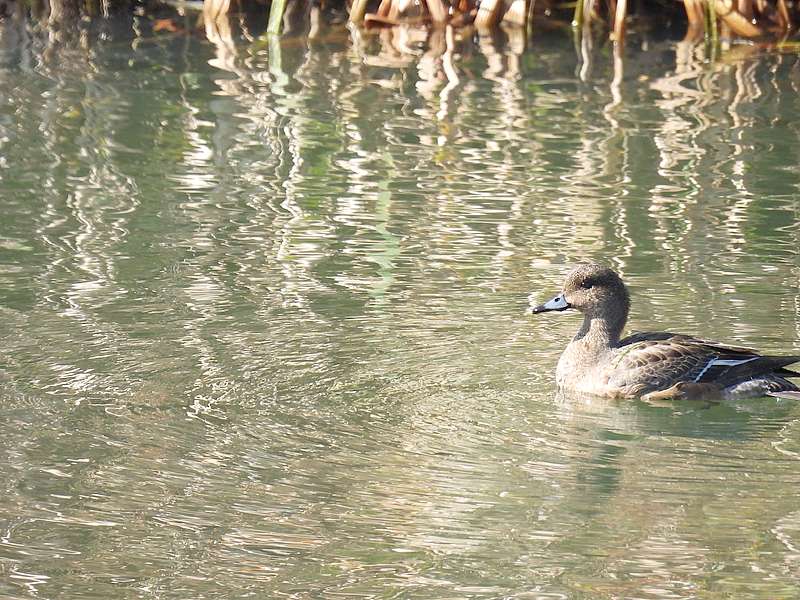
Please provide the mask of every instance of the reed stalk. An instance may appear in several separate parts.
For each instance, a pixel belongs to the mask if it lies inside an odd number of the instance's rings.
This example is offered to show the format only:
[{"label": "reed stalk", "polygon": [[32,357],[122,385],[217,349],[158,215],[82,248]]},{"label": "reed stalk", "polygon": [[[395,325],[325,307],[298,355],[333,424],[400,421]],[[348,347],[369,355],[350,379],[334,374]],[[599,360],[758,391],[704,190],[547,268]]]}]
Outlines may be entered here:
[{"label": "reed stalk", "polygon": [[367,0],[353,0],[349,16],[349,20],[354,23],[360,23],[363,21],[366,10]]},{"label": "reed stalk", "polygon": [[583,21],[584,0],[576,0],[575,8],[572,23],[572,27],[579,29],[582,27]]},{"label": "reed stalk", "polygon": [[707,24],[706,29],[707,35],[710,35],[710,41],[713,47],[718,46],[718,29],[716,9],[715,6],[717,0],[707,0],[706,4],[707,10]]},{"label": "reed stalk", "polygon": [[[441,25],[447,21],[448,12],[443,0],[426,0],[426,4],[433,23],[437,25]],[[359,1],[363,1],[366,6],[366,0],[356,0]]]},{"label": "reed stalk", "polygon": [[286,0],[272,0],[269,16],[267,31],[268,34],[276,35],[280,33],[282,20],[286,4]]},{"label": "reed stalk", "polygon": [[612,38],[616,43],[620,44],[624,41],[625,27],[625,22],[627,10],[627,0],[618,0],[616,6],[614,17],[614,22]]},{"label": "reed stalk", "polygon": [[478,12],[475,18],[475,25],[478,29],[491,27],[497,24],[500,11],[503,6],[503,0],[482,0],[479,7]]},{"label": "reed stalk", "polygon": [[527,4],[526,25],[526,34],[529,39],[533,33],[533,25],[534,15],[536,0],[528,0]]},{"label": "reed stalk", "polygon": [[512,0],[511,3],[503,17],[503,22],[522,27],[525,26],[527,18],[527,13],[526,0]]},{"label": "reed stalk", "polygon": [[792,19],[787,5],[786,0],[777,0],[777,8],[782,27],[784,31],[788,31],[794,28],[794,24]]},{"label": "reed stalk", "polygon": [[688,24],[687,34],[685,39],[695,41],[701,39],[707,29],[707,15],[705,10],[702,5],[702,0],[684,0],[684,3],[687,16]]},{"label": "reed stalk", "polygon": [[[368,0],[322,0],[327,8],[340,9],[349,5],[349,22],[377,27],[393,27],[408,24],[419,27],[426,23],[434,28],[450,25],[456,28],[474,26],[479,29],[495,28],[500,22],[524,29],[528,36],[532,34],[535,0],[372,0],[376,13],[367,15]],[[775,37],[775,42],[795,32],[800,20],[800,0],[679,0],[683,2],[688,24],[686,41],[705,40],[716,48],[722,39]],[[15,0],[0,0],[0,16],[6,12],[5,6],[16,6],[31,19],[39,20],[57,32],[70,32],[69,25],[80,19],[90,20],[109,17],[110,12],[116,13],[155,3],[151,0]],[[593,29],[602,14],[611,39],[618,43],[624,43],[627,27],[638,14],[659,10],[660,3],[631,4],[630,0],[607,0],[601,5],[595,0],[575,0],[574,7],[551,0],[547,7],[559,21],[571,15],[578,40]],[[299,0],[289,6],[288,0],[270,0],[267,35],[279,35],[283,28],[302,21],[295,12],[307,11],[319,16],[323,6]],[[203,0],[202,9],[205,22],[228,17],[231,10],[243,10],[267,0]],[[193,26],[185,19],[179,29],[186,32]],[[160,17],[153,17],[158,24],[156,31],[164,28],[160,21],[171,21]],[[197,10],[197,3],[192,1],[185,10]]]},{"label": "reed stalk", "polygon": [[596,0],[582,0],[582,18],[581,27],[586,28],[591,22],[594,10]]},{"label": "reed stalk", "polygon": [[[749,38],[758,37],[764,34],[762,29],[747,19],[734,8],[732,0],[714,0],[709,2],[709,7],[715,17],[719,17],[722,22],[730,28],[732,32],[741,37]],[[712,40],[716,43],[717,38],[716,31],[712,31]]]}]

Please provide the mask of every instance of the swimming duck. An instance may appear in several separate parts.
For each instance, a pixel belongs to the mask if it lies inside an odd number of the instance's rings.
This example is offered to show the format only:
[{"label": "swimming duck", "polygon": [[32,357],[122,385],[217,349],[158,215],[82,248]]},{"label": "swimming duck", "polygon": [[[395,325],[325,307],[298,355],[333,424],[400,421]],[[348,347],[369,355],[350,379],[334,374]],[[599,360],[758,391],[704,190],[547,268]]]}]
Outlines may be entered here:
[{"label": "swimming duck", "polygon": [[793,397],[799,388],[786,378],[800,377],[800,373],[784,368],[800,360],[800,356],[764,356],[750,349],[668,332],[636,333],[624,338],[620,337],[628,317],[630,302],[629,293],[620,276],[610,268],[596,264],[580,264],[567,275],[560,295],[530,310],[534,313],[574,309],[584,313],[583,324],[558,361],[556,376],[558,386],[566,390],[608,397],[629,398],[641,397],[646,400],[689,399],[737,399],[770,395]]}]

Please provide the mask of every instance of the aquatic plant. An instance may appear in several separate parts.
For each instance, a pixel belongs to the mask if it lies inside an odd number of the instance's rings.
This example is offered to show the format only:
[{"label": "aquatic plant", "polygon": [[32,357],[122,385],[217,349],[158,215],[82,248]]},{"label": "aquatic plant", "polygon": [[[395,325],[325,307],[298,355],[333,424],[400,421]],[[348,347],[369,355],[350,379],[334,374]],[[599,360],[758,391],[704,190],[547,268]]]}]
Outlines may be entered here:
[{"label": "aquatic plant", "polygon": [[[578,0],[566,3],[555,0],[227,0],[168,0],[164,3],[152,0],[28,0],[24,2],[0,0],[0,18],[6,18],[22,10],[29,10],[32,15],[54,26],[79,14],[82,18],[106,15],[111,11],[156,11],[167,3],[182,12],[202,10],[204,14],[215,17],[233,10],[240,11],[269,6],[268,33],[278,34],[285,25],[287,10],[307,15],[315,8],[339,10],[352,23],[369,27],[392,27],[404,24],[426,24],[433,28],[449,25],[456,27],[473,26],[479,30],[500,25],[530,29],[543,23],[565,25],[570,21],[574,27],[581,29],[597,26],[606,28],[611,39],[617,42],[623,41],[628,22],[634,18],[657,19],[675,14],[675,4],[662,1],[630,3],[626,0]],[[782,39],[795,30],[800,4],[786,0],[683,0],[687,28],[686,38],[697,41],[704,38],[710,42],[738,38]]]}]

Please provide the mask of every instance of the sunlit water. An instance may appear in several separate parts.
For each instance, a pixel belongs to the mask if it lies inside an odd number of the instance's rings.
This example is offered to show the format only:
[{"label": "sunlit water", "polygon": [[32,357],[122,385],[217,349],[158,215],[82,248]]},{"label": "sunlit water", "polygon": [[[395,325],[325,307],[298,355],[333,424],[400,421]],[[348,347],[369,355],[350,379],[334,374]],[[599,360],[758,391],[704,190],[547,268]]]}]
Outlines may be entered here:
[{"label": "sunlit water", "polygon": [[527,48],[512,36],[423,39],[363,35],[332,24],[273,44],[225,21],[197,32],[151,31],[146,17],[56,35],[10,19],[1,24],[0,86],[0,596],[11,598],[796,598],[800,574],[800,405],[770,398],[724,405],[685,403],[660,406],[559,396],[552,377],[558,355],[577,325],[576,315],[525,316],[528,298],[546,299],[575,260],[596,259],[620,269],[634,293],[632,329],[667,328],[779,352],[800,352],[800,199],[800,59],[740,46],[707,61],[703,49],[631,38],[622,73],[602,46],[592,50],[593,64],[578,60],[567,32],[544,35]]}]

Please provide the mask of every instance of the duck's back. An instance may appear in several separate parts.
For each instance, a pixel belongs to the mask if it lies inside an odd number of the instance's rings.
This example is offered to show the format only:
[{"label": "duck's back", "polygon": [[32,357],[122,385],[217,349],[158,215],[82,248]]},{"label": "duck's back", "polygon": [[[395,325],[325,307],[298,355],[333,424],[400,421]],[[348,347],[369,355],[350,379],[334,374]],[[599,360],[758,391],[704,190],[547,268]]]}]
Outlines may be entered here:
[{"label": "duck's back", "polygon": [[800,361],[800,356],[763,356],[752,350],[667,332],[633,334],[619,343],[607,367],[608,387],[620,396],[635,397],[658,393],[666,397],[715,396],[730,398],[761,396],[765,393],[799,389],[786,377],[800,377],[797,373],[784,368],[788,365]]}]

